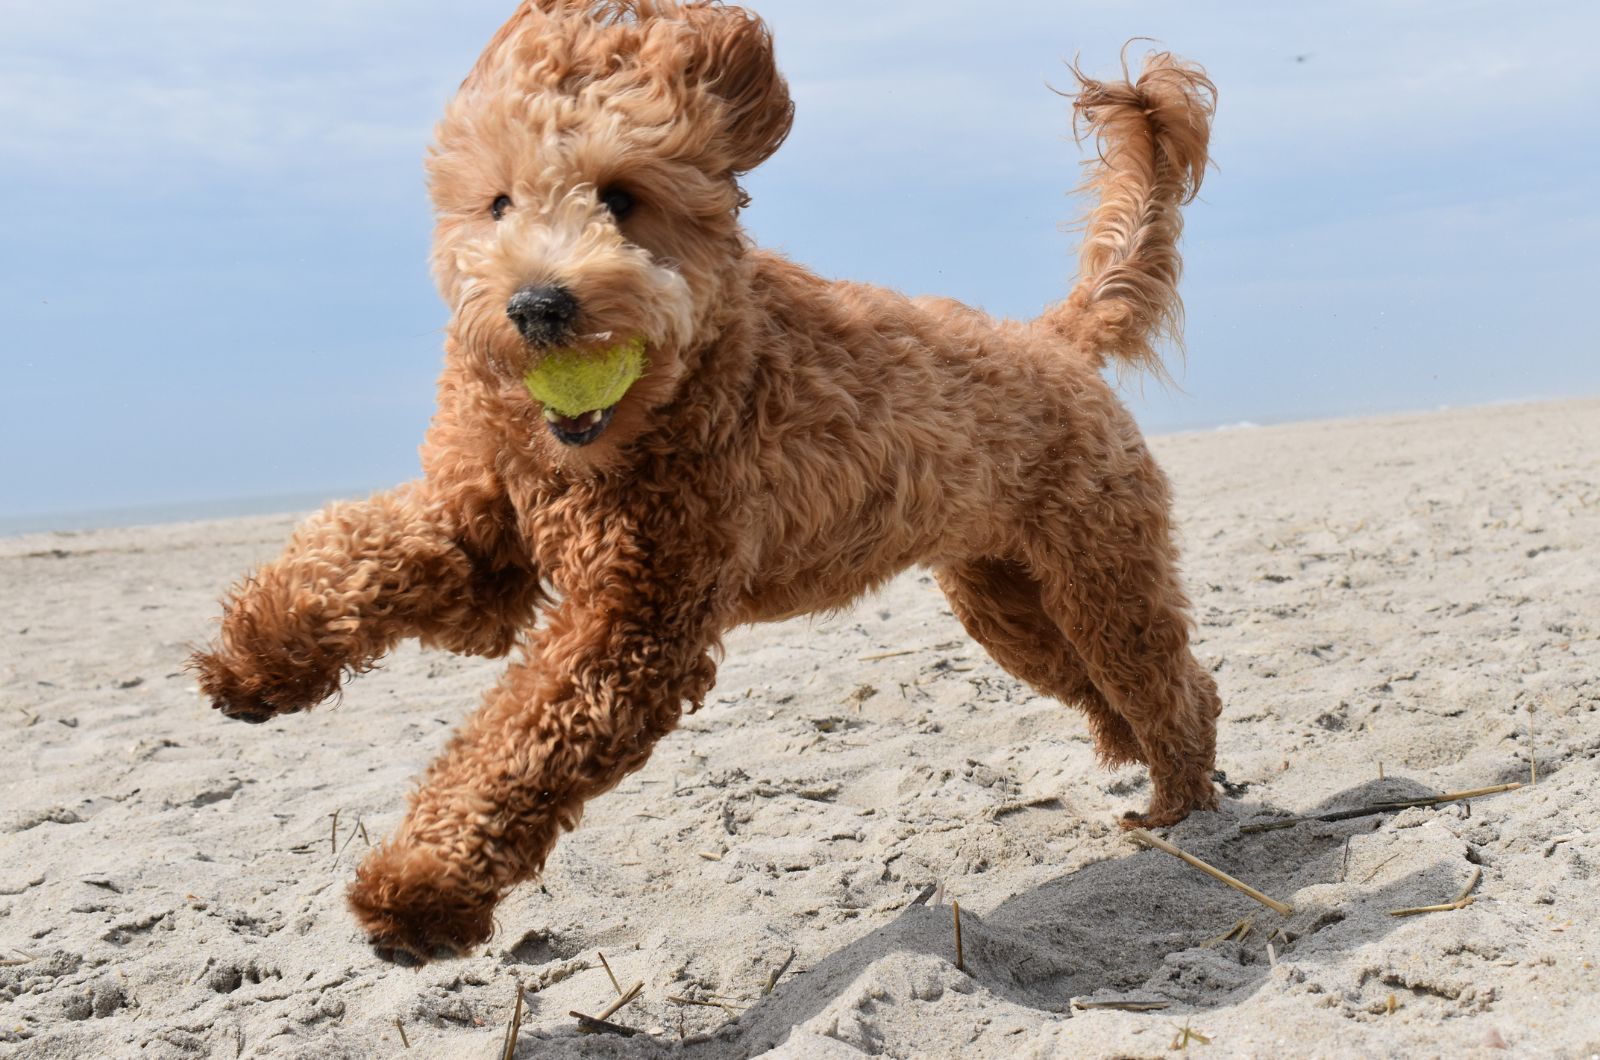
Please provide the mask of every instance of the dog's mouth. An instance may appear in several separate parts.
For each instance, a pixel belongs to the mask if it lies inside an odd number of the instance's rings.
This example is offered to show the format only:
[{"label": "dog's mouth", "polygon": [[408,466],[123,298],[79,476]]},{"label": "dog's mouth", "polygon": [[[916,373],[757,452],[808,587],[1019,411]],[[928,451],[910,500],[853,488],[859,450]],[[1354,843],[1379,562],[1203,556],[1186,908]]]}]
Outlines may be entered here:
[{"label": "dog's mouth", "polygon": [[551,434],[564,445],[575,447],[585,446],[597,440],[610,424],[617,407],[613,405],[607,408],[591,411],[575,417],[564,416],[549,409],[544,410],[544,417]]},{"label": "dog's mouth", "polygon": [[531,397],[543,406],[543,415],[553,436],[564,445],[575,447],[588,445],[600,437],[611,421],[618,405],[646,370],[646,342],[640,336],[617,343],[610,334],[591,336],[609,343],[603,346],[590,341],[580,346],[544,350],[524,374],[523,382]]}]

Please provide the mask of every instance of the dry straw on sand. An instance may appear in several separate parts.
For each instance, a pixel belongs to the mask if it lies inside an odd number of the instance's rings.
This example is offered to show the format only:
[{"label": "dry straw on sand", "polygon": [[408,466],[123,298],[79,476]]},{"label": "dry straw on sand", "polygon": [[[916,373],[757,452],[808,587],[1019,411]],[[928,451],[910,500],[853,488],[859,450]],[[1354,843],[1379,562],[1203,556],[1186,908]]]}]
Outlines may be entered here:
[{"label": "dry straw on sand", "polygon": [[1453,802],[1461,802],[1490,795],[1516,790],[1523,786],[1519,781],[1416,799],[1375,803],[1350,809],[1268,822],[1243,825],[1239,829],[1242,834],[1258,833],[1289,828],[1308,821],[1332,822],[1397,812],[1409,808],[1437,806]]},{"label": "dry straw on sand", "polygon": [[1462,909],[1474,902],[1471,892],[1482,878],[1482,868],[1475,866],[1469,879],[1452,902],[1435,905],[1407,908],[1390,911],[1391,916],[1399,917],[1438,912],[1447,912]]},{"label": "dry straw on sand", "polygon": [[1277,901],[1245,883],[1141,828],[1129,830],[1129,836],[1139,842],[1169,854],[1189,864],[1215,879],[1237,890],[1283,916],[1291,916],[1294,910],[1287,904]]}]

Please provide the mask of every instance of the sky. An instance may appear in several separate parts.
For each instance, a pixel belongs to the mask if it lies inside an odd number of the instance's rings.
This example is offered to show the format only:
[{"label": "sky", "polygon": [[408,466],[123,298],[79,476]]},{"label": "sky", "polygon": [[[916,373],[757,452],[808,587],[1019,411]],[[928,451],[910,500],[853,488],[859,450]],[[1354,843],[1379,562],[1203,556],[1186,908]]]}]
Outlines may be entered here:
[{"label": "sky", "polygon": [[[1593,303],[1600,294],[1600,176],[1600,7],[1587,0],[1509,3],[1384,0],[1338,3],[1016,0],[1000,6],[942,0],[769,0],[751,5],[771,23],[798,112],[791,140],[745,183],[754,199],[744,218],[754,237],[826,275],[958,298],[1004,316],[1029,318],[1065,294],[1073,272],[1080,150],[1069,135],[1067,62],[1109,77],[1127,40],[1143,36],[1204,65],[1220,89],[1212,172],[1186,220],[1187,353],[1172,355],[1175,387],[1130,377],[1120,385],[1148,433],[1600,393]],[[221,514],[378,489],[418,474],[417,448],[431,411],[446,313],[427,272],[430,221],[421,164],[435,118],[485,42],[514,6],[510,0],[236,0],[7,0],[0,67],[0,531],[74,526],[105,509]]]}]

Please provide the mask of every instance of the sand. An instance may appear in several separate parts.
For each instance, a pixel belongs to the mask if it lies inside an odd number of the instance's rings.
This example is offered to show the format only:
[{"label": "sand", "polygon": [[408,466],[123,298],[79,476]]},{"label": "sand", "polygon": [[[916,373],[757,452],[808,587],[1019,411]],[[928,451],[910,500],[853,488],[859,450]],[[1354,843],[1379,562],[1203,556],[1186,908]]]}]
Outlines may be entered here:
[{"label": "sand", "polygon": [[[542,886],[524,885],[498,911],[499,934],[480,955],[410,971],[379,963],[362,944],[341,897],[356,861],[397,821],[409,783],[491,681],[498,664],[405,649],[327,708],[253,728],[210,711],[181,667],[188,644],[207,637],[225,583],[281,546],[292,516],[0,539],[0,1055],[38,1057],[499,1057],[519,982],[526,994],[516,1056],[1077,1057],[1167,1054],[1189,1029],[1188,1050],[1220,1056],[1588,1056],[1600,1053],[1600,642],[1600,400],[1166,436],[1152,442],[1176,484],[1201,655],[1224,692],[1219,759],[1231,786],[1221,812],[1196,815],[1164,836],[1295,908],[1285,918],[1118,831],[1116,816],[1143,803],[1142,770],[1098,770],[1079,715],[1018,685],[965,637],[927,576],[912,571],[847,615],[737,632],[712,699],[557,848]],[[1538,785],[1446,806],[1242,834],[1241,824],[1533,778]],[[638,1036],[581,1035],[569,1010],[598,1013],[616,994],[599,952],[624,986],[642,980],[643,995],[612,1017]],[[1403,918],[1391,910],[1452,901],[1482,871],[1464,908]],[[1074,1007],[1074,999],[1165,1005],[1145,1011]],[[953,901],[962,907],[964,969],[955,965]]]}]

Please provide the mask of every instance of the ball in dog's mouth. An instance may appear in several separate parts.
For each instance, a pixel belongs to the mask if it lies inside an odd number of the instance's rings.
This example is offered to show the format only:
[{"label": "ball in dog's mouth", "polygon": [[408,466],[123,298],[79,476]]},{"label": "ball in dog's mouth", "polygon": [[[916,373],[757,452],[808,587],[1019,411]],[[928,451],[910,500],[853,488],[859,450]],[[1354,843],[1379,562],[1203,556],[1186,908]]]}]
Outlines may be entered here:
[{"label": "ball in dog's mouth", "polygon": [[524,384],[530,395],[543,406],[545,419],[553,435],[565,445],[584,446],[596,440],[608,426],[619,402],[645,370],[645,341],[639,337],[613,346],[597,349],[559,349],[546,351],[524,376]]}]

